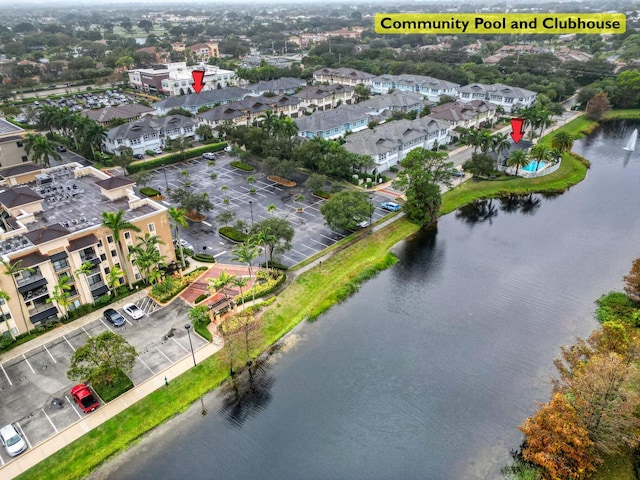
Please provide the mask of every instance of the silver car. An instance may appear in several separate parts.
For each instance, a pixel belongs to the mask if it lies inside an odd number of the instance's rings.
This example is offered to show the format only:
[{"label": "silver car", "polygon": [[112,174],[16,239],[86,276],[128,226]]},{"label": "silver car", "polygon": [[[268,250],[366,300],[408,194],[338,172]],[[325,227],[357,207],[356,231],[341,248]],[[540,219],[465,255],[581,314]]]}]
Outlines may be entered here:
[{"label": "silver car", "polygon": [[123,311],[132,318],[132,319],[137,320],[143,317],[144,317],[144,311],[139,308],[136,304],[131,303],[123,306]]},{"label": "silver car", "polygon": [[27,444],[23,437],[13,425],[9,424],[0,429],[0,441],[5,448],[7,452],[11,457],[15,457],[27,449]]}]

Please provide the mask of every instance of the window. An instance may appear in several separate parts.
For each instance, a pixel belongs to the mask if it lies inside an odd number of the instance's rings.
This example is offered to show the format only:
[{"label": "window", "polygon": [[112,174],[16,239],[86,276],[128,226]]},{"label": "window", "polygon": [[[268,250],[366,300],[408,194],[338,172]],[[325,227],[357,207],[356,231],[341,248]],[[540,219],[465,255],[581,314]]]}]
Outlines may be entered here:
[{"label": "window", "polygon": [[109,266],[108,268],[107,266],[104,270],[105,274],[109,274],[110,270]]},{"label": "window", "polygon": [[113,238],[110,234],[108,237],[107,235],[107,242],[109,243],[113,243]]},{"label": "window", "polygon": [[70,274],[68,273],[70,272],[65,272],[59,275],[58,276],[59,280],[62,280],[64,277],[71,278]]},{"label": "window", "polygon": [[102,281],[101,275],[99,272],[98,274],[92,275],[87,277],[87,281],[90,286],[98,283]]},{"label": "window", "polygon": [[69,264],[66,258],[64,259],[58,260],[53,262],[54,269],[56,272],[63,269],[68,268]]},{"label": "window", "polygon": [[131,236],[130,232],[125,232],[124,234],[124,238],[128,240],[129,238],[130,240]]},{"label": "window", "polygon": [[140,274],[141,273],[136,273],[135,275],[135,279],[138,280],[140,280],[142,278]]},{"label": "window", "polygon": [[106,254],[102,253],[101,255],[100,253],[100,257],[101,261],[105,261],[106,259]]},{"label": "window", "polygon": [[148,223],[148,228],[149,232],[153,232],[155,231],[155,227],[154,223],[150,223],[149,225]]},{"label": "window", "polygon": [[117,251],[114,249],[112,249],[111,252],[110,251],[112,257],[116,257],[117,255]]},{"label": "window", "polygon": [[99,239],[98,243],[98,247],[102,247],[103,245],[102,239]]},{"label": "window", "polygon": [[15,142],[17,143],[17,147],[23,147],[23,142],[21,141],[17,141],[19,142]]},{"label": "window", "polygon": [[23,162],[27,162],[28,161],[28,157],[25,155],[21,157],[21,158]]}]

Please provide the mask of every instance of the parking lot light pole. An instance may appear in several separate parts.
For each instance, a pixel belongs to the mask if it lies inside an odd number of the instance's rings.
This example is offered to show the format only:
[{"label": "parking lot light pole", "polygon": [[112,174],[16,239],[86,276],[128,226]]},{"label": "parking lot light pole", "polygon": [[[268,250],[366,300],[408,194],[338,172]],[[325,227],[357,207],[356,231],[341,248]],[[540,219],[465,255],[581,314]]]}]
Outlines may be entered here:
[{"label": "parking lot light pole", "polygon": [[253,228],[254,224],[253,213],[253,207],[252,209],[253,204],[253,200],[249,200],[250,209],[251,219],[251,225]]},{"label": "parking lot light pole", "polygon": [[190,331],[191,325],[187,323],[187,324],[184,325],[184,329],[185,327],[186,331],[187,329],[190,346],[191,351],[194,365],[194,367],[197,365],[193,348],[192,341],[190,335]]},{"label": "parking lot light pole", "polygon": [[370,228],[372,223],[373,205],[373,194],[369,195],[370,213],[369,226]]},{"label": "parking lot light pole", "polygon": [[163,167],[163,171],[165,182],[167,192],[169,189],[167,177],[166,173],[166,169],[164,168]]}]

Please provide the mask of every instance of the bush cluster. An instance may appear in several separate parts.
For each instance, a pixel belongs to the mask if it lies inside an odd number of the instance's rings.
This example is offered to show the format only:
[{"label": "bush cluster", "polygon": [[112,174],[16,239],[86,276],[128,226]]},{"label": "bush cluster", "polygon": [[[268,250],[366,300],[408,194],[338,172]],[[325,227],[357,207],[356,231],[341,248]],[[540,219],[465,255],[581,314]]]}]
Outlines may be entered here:
[{"label": "bush cluster", "polygon": [[161,282],[154,285],[151,290],[150,296],[162,303],[166,303],[178,294],[197,278],[201,273],[207,269],[206,267],[199,267],[192,272],[180,278],[167,277]]},{"label": "bush cluster", "polygon": [[127,391],[133,388],[133,383],[129,377],[121,370],[119,370],[118,374],[111,385],[104,383],[95,383],[92,385],[95,391],[104,402],[108,402],[118,397]]},{"label": "bush cluster", "polygon": [[236,304],[242,302],[242,300],[247,301],[267,295],[272,293],[278,289],[283,284],[286,279],[286,275],[282,272],[278,271],[259,271],[256,275],[257,282],[248,290],[241,295],[237,296],[235,300]]},{"label": "bush cluster", "polygon": [[240,243],[247,241],[248,235],[241,231],[236,228],[229,226],[219,228],[219,234],[224,237],[232,241]]},{"label": "bush cluster", "polygon": [[208,298],[208,296],[206,293],[204,293],[200,295],[194,300],[195,305],[196,304],[197,304]]},{"label": "bush cluster", "polygon": [[140,189],[140,193],[148,197],[153,197],[159,195],[160,195],[160,191],[150,187],[143,187],[141,188]]},{"label": "bush cluster", "polygon": [[231,164],[230,165],[236,168],[240,169],[244,171],[252,171],[255,169],[252,166],[243,162],[237,161],[233,161],[229,163]]},{"label": "bush cluster", "polygon": [[182,154],[178,152],[158,158],[152,160],[135,162],[126,167],[129,174],[135,173],[141,170],[151,169],[162,166],[181,162],[187,159],[198,157],[207,152],[214,152],[223,150],[226,146],[226,142],[214,144],[193,149],[186,151]]},{"label": "bush cluster", "polygon": [[204,253],[198,253],[192,256],[193,259],[201,262],[210,263],[215,263],[215,259],[212,255]]}]

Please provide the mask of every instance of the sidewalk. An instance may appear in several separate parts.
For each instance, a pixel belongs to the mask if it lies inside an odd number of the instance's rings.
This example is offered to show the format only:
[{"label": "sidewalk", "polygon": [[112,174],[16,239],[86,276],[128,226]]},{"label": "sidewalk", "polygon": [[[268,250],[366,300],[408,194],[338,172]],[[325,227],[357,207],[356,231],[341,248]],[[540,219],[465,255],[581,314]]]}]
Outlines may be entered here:
[{"label": "sidewalk", "polygon": [[[106,421],[115,416],[133,404],[160,388],[170,388],[172,380],[193,367],[193,360],[190,354],[116,399],[99,407],[96,411],[92,412],[65,429],[17,457],[0,469],[2,480],[9,480],[14,478]],[[196,362],[200,362],[212,355],[222,348],[222,340],[214,336],[213,343],[208,344],[195,351]],[[165,378],[169,381],[169,386],[165,386]]]}]

